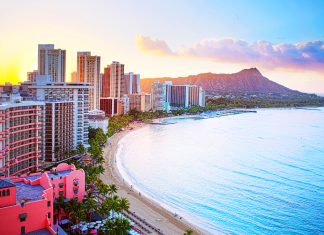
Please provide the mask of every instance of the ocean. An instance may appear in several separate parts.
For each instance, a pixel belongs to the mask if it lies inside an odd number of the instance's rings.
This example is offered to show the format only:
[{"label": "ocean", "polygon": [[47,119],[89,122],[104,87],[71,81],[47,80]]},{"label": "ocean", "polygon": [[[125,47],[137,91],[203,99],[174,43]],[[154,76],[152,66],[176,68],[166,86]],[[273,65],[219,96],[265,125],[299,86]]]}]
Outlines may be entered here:
[{"label": "ocean", "polygon": [[256,113],[248,113],[204,119],[196,118],[183,118],[169,119],[170,125],[149,125],[129,133],[120,141],[117,159],[117,165],[125,179],[136,188],[166,208],[214,234],[320,234],[324,232],[324,108],[302,108],[300,109],[258,109]]}]

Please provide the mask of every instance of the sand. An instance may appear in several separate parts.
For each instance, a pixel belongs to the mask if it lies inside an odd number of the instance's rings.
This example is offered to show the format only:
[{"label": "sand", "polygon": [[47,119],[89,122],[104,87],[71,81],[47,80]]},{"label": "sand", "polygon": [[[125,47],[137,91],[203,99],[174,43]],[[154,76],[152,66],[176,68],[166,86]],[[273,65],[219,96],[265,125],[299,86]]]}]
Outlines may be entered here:
[{"label": "sand", "polygon": [[104,182],[108,184],[115,184],[118,188],[118,195],[127,198],[131,204],[130,211],[134,212],[149,223],[162,231],[166,235],[182,235],[186,229],[191,228],[194,232],[194,234],[212,234],[192,224],[184,218],[176,217],[174,216],[174,212],[170,212],[154,201],[148,198],[131,188],[123,179],[116,165],[116,155],[118,147],[118,142],[127,134],[131,131],[147,125],[143,123],[132,123],[129,127],[109,138],[104,150],[105,164],[105,173],[101,177]]}]

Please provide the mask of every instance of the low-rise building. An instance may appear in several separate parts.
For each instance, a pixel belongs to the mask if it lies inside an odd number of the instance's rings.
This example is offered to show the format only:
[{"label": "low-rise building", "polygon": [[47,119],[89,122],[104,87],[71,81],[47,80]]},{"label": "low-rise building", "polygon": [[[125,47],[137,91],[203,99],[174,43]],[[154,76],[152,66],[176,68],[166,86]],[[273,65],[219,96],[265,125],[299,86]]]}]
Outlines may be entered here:
[{"label": "low-rise building", "polygon": [[53,189],[47,174],[43,174],[39,179],[32,181],[24,178],[6,179],[0,179],[0,224],[1,222],[0,230],[0,234],[5,234],[16,235],[25,234],[31,232],[44,232],[40,234],[56,234],[52,227],[53,227]]},{"label": "low-rise building", "polygon": [[17,235],[32,232],[36,234],[55,234],[53,227],[53,223],[54,213],[53,208],[54,200],[63,197],[65,201],[75,198],[80,202],[85,197],[85,173],[83,169],[77,170],[74,165],[69,165],[65,163],[61,163],[55,168],[48,172],[42,173],[37,173],[4,179],[0,179],[0,234],[8,234]]},{"label": "low-rise building", "polygon": [[106,116],[104,111],[100,110],[93,110],[89,112],[89,123],[90,127],[95,128],[101,128],[105,134],[107,133],[108,129],[108,119]]}]

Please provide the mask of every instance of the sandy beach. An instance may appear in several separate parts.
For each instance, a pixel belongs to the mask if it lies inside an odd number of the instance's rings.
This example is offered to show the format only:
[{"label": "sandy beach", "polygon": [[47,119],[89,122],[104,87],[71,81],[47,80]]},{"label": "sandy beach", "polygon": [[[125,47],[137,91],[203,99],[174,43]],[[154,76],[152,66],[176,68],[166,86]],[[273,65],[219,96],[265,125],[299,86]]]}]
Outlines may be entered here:
[{"label": "sandy beach", "polygon": [[[179,216],[174,217],[174,212],[170,212],[155,202],[139,193],[139,192],[133,189],[123,179],[117,168],[116,159],[116,155],[119,141],[127,134],[131,131],[142,127],[149,124],[139,123],[132,123],[129,127],[111,137],[106,145],[104,150],[105,164],[105,173],[101,177],[104,182],[108,184],[114,184],[118,186],[118,193],[120,197],[125,197],[129,200],[131,205],[130,210],[150,224],[157,228],[166,235],[182,235],[186,229],[191,228],[194,232],[194,234],[212,234],[190,223]],[[158,234],[153,232],[152,234]]]}]

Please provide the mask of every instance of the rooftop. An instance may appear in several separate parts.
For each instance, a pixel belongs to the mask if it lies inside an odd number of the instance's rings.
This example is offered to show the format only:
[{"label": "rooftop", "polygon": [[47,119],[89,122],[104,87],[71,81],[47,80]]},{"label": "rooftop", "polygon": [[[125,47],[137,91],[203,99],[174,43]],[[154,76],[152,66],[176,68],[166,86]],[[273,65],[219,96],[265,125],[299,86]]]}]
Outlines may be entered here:
[{"label": "rooftop", "polygon": [[[65,170],[63,171],[59,171],[55,174],[53,173],[49,173],[48,171],[48,175],[50,179],[51,179],[62,177],[68,175],[73,171],[69,170]],[[24,177],[25,179],[33,181],[39,179],[41,176],[41,174],[37,174],[39,175],[32,175]]]},{"label": "rooftop", "polygon": [[57,172],[56,174],[52,173],[48,173],[49,178],[58,178],[62,176],[62,177],[68,175],[73,171],[71,170],[65,170],[63,171],[57,171]]},{"label": "rooftop", "polygon": [[8,180],[0,179],[0,189],[3,188],[13,187],[16,185],[14,184]]},{"label": "rooftop", "polygon": [[42,186],[38,185],[33,185],[27,184],[23,182],[15,182],[16,188],[16,200],[18,203],[22,200],[33,201],[42,199],[42,195],[44,190],[45,190]]}]

